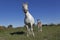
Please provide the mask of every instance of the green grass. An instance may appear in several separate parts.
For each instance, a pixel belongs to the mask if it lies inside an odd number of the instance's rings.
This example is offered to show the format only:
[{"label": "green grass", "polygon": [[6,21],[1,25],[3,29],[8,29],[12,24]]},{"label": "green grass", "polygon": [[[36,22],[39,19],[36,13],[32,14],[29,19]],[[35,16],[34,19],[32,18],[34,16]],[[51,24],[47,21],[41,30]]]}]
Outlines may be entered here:
[{"label": "green grass", "polygon": [[[35,37],[31,36],[27,37],[26,35],[26,28],[25,27],[23,28],[18,28],[12,29],[0,30],[0,40],[60,40],[60,26],[55,26],[47,27],[49,26],[44,26],[43,28],[43,32],[38,32],[37,27],[34,27],[34,29]],[[12,35],[9,33],[16,32],[21,32],[21,31],[25,32],[25,34],[16,34]]]}]

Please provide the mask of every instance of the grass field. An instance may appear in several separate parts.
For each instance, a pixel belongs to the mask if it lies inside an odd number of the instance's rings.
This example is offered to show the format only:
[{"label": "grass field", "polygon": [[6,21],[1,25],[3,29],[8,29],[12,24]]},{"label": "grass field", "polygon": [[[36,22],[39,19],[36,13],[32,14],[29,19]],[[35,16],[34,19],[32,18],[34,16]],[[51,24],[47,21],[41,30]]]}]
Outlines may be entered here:
[{"label": "grass field", "polygon": [[0,40],[60,40],[60,26],[49,26],[51,27],[47,26],[44,26],[43,28],[43,32],[39,32],[37,31],[37,27],[34,27],[34,29],[35,37],[31,36],[27,37],[26,34],[26,28],[25,27],[21,28],[23,27],[19,28],[14,28],[10,29],[0,30]]}]

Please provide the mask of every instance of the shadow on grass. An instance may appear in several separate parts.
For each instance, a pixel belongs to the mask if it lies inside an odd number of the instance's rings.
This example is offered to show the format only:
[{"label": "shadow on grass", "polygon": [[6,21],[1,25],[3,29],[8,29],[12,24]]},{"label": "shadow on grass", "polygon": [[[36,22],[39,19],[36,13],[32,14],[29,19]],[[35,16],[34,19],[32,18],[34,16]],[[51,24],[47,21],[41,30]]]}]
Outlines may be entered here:
[{"label": "shadow on grass", "polygon": [[22,31],[20,32],[15,32],[9,34],[11,35],[15,35],[13,34],[22,35],[26,33]]}]

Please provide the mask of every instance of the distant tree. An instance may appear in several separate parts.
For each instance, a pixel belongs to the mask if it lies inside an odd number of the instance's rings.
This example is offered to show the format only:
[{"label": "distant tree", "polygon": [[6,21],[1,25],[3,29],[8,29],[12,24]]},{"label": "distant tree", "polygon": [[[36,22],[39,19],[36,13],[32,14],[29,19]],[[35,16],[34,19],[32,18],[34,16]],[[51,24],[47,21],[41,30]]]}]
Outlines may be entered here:
[{"label": "distant tree", "polygon": [[60,26],[60,24],[57,24],[57,26]]},{"label": "distant tree", "polygon": [[7,28],[4,26],[0,26],[0,30],[3,30]]},{"label": "distant tree", "polygon": [[49,26],[47,24],[43,24],[42,26]]},{"label": "distant tree", "polygon": [[5,26],[1,26],[5,29],[7,28]]},{"label": "distant tree", "polygon": [[57,25],[52,23],[50,24],[48,25],[50,26],[55,26]]},{"label": "distant tree", "polygon": [[8,25],[8,28],[13,28],[13,25]]}]

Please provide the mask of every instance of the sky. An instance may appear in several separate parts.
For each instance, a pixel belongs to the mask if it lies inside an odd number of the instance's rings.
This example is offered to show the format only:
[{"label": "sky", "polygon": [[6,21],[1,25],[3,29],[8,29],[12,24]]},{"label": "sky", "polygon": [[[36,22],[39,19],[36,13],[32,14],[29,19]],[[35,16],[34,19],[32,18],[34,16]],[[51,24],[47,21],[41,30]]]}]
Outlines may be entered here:
[{"label": "sky", "polygon": [[0,0],[0,25],[2,25],[7,26],[11,24],[12,25],[15,27],[24,26],[25,25],[24,22],[24,13],[22,9],[22,3],[27,2],[29,7],[29,11],[34,18],[35,20],[35,25],[37,23],[37,19],[40,19],[43,25],[44,24],[48,24],[52,23],[56,24],[60,23],[60,0]]}]

